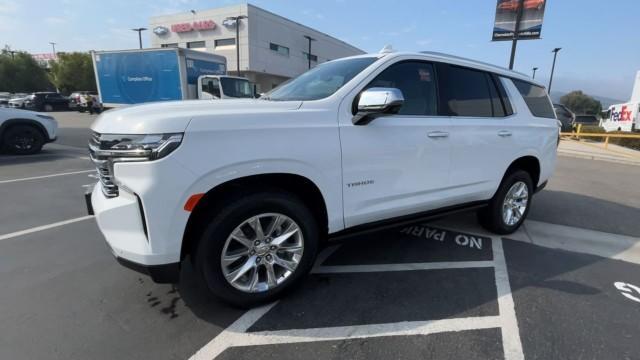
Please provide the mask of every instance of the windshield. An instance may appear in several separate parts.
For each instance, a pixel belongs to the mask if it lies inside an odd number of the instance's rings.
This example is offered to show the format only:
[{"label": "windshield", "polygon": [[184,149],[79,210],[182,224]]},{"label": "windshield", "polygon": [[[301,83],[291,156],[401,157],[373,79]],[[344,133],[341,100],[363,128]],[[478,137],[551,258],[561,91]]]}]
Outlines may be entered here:
[{"label": "windshield", "polygon": [[334,61],[319,65],[294,79],[278,87],[263,97],[263,99],[280,101],[291,100],[318,100],[330,96],[360,72],[378,59],[374,57],[365,57],[363,58],[356,58]]},{"label": "windshield", "polygon": [[250,98],[254,97],[251,84],[248,80],[244,79],[226,78],[222,77],[221,81],[223,92],[226,96],[230,97],[241,98]]}]

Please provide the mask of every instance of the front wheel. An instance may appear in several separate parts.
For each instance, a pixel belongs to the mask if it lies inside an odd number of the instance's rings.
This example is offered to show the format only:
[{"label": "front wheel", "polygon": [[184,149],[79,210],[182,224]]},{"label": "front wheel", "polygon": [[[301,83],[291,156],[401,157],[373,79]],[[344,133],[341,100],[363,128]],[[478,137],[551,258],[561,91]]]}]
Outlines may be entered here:
[{"label": "front wheel", "polygon": [[273,300],[297,283],[310,271],[317,253],[319,241],[319,231],[316,219],[304,203],[292,194],[278,191],[269,191],[230,199],[223,208],[219,209],[207,227],[197,246],[195,260],[197,270],[206,286],[212,294],[236,306],[246,307]]},{"label": "front wheel", "polygon": [[479,222],[485,229],[498,234],[510,234],[516,231],[524,221],[529,211],[531,204],[531,198],[533,194],[533,185],[530,174],[525,171],[521,170],[516,170],[505,177],[493,198],[490,201],[487,207],[478,211],[478,218]]},{"label": "front wheel", "polygon": [[6,131],[2,142],[4,150],[10,153],[21,155],[28,155],[37,153],[41,150],[45,142],[44,135],[35,127],[28,125],[16,125]]}]

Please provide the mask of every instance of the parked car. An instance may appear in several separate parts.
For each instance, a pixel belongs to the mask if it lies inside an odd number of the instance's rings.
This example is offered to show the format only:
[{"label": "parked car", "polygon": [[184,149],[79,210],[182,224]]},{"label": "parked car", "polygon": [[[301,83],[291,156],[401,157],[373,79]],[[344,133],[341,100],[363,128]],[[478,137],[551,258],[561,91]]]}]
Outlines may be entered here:
[{"label": "parked car", "polygon": [[561,122],[561,130],[564,132],[570,132],[573,127],[573,123],[575,119],[575,114],[569,109],[565,105],[559,104],[553,104],[557,119]]},{"label": "parked car", "polygon": [[572,127],[575,128],[579,125],[578,124],[593,126],[597,126],[600,124],[600,120],[594,115],[575,115],[575,118],[572,124]]},{"label": "parked car", "polygon": [[8,107],[8,102],[10,99],[11,98],[11,94],[7,92],[0,92],[0,107]]},{"label": "parked car", "polygon": [[37,92],[28,96],[26,101],[24,104],[25,108],[48,112],[56,110],[67,110],[69,107],[69,103],[68,98],[59,93],[55,92]]},{"label": "parked car", "polygon": [[36,153],[40,151],[45,143],[56,141],[56,134],[58,125],[56,120],[52,116],[31,111],[18,109],[6,108],[0,108],[0,149],[6,152],[23,155]]},{"label": "parked car", "polygon": [[115,257],[125,266],[147,273],[157,282],[177,282],[181,261],[189,256],[195,263],[195,273],[211,293],[241,307],[272,300],[298,281],[311,269],[321,244],[328,238],[339,238],[400,223],[418,221],[465,209],[477,211],[481,225],[498,234],[511,234],[521,225],[531,208],[532,196],[546,185],[554,170],[560,128],[544,86],[522,74],[496,66],[438,53],[384,53],[354,56],[323,63],[256,100],[174,101],[127,107],[103,113],[94,123],[88,150],[101,178],[86,201]]},{"label": "parked car", "polygon": [[29,95],[27,94],[13,94],[10,98],[8,102],[8,107],[13,108],[25,109],[25,104],[28,99]]},{"label": "parked car", "polygon": [[97,96],[98,95],[94,92],[86,91],[78,91],[71,93],[68,98],[69,100],[69,109],[74,110],[78,110],[83,100],[83,97],[88,94]]}]

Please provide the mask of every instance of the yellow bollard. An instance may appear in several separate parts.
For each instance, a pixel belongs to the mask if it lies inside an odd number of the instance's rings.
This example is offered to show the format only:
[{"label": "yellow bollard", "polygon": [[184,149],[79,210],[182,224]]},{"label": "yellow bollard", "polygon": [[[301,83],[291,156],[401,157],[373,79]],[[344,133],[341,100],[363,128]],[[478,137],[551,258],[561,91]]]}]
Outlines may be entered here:
[{"label": "yellow bollard", "polygon": [[608,147],[609,140],[609,136],[606,136],[604,144],[604,148],[607,149]]},{"label": "yellow bollard", "polygon": [[578,140],[580,140],[580,136],[579,135],[581,131],[582,124],[578,124],[576,129],[575,138]]}]

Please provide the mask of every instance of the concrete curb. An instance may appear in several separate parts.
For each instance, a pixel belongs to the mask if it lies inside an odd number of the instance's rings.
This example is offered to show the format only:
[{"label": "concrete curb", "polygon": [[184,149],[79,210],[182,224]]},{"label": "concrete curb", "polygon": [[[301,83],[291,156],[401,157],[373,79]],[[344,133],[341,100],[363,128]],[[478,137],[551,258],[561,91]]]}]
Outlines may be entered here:
[{"label": "concrete curb", "polygon": [[558,153],[559,156],[568,157],[578,158],[592,160],[611,162],[616,163],[628,165],[640,166],[640,161],[612,158],[607,158],[599,156],[580,154],[573,153],[559,150]]}]

